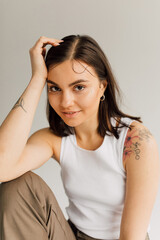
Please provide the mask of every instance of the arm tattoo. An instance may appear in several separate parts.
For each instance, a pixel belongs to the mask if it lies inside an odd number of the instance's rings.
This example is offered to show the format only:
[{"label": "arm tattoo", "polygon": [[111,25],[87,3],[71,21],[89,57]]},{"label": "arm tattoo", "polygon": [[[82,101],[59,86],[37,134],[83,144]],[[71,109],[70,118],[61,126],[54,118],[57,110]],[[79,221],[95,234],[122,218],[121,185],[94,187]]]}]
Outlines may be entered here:
[{"label": "arm tattoo", "polygon": [[141,151],[140,149],[141,143],[139,142],[145,141],[143,140],[149,141],[152,135],[148,129],[139,129],[135,128],[134,130],[128,130],[127,136],[125,140],[123,152],[123,160],[125,161],[128,155],[128,157],[133,153],[134,153],[136,161],[140,159],[140,155]]},{"label": "arm tattoo", "polygon": [[18,107],[20,107],[26,112],[28,112],[24,109],[23,104],[24,106],[24,102],[23,98],[20,97],[16,103],[13,107],[12,109],[14,109]]},{"label": "arm tattoo", "polygon": [[148,131],[150,130],[144,129],[140,130],[139,129],[139,134],[140,140],[146,139],[148,142],[151,135],[152,137],[152,134]]}]

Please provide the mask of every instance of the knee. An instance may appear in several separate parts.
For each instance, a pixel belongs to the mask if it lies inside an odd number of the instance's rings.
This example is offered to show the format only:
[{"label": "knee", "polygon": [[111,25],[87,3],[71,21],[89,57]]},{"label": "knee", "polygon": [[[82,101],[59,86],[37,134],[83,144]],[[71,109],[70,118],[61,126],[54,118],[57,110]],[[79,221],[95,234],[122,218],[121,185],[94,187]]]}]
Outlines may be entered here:
[{"label": "knee", "polygon": [[34,173],[30,171],[29,171],[17,178],[9,181],[8,182],[4,182],[0,184],[0,208],[3,207],[3,208],[8,207],[6,208],[11,207],[17,203],[20,198],[26,194],[27,194],[27,190],[31,189],[30,187],[38,176]]}]

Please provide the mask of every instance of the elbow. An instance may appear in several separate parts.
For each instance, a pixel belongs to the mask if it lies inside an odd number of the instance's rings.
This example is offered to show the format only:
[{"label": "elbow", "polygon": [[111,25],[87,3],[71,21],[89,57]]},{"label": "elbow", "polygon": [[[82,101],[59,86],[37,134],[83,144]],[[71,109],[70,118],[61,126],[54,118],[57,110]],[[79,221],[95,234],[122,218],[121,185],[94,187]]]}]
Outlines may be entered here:
[{"label": "elbow", "polygon": [[2,169],[0,165],[0,183],[7,182],[13,180],[13,177],[11,177],[10,171],[3,168],[2,166]]},{"label": "elbow", "polygon": [[3,182],[4,176],[4,162],[5,160],[3,151],[0,151],[0,182]]},{"label": "elbow", "polygon": [[10,176],[11,175],[11,171],[13,171],[13,168],[7,159],[7,157],[5,153],[1,151],[0,152],[0,182],[6,182],[10,180],[12,180]]},{"label": "elbow", "polygon": [[0,182],[3,183],[1,182],[5,182],[9,181],[9,180],[6,175],[3,167],[0,165]]},{"label": "elbow", "polygon": [[10,171],[6,171],[6,169],[2,163],[0,163],[0,182],[5,182],[9,181],[9,175],[6,173]]},{"label": "elbow", "polygon": [[15,179],[25,173],[24,169],[20,169],[19,166],[16,161],[11,162],[11,161],[7,160],[10,159],[6,156],[4,154],[2,158],[2,154],[0,154],[0,181],[1,183],[10,181]]}]

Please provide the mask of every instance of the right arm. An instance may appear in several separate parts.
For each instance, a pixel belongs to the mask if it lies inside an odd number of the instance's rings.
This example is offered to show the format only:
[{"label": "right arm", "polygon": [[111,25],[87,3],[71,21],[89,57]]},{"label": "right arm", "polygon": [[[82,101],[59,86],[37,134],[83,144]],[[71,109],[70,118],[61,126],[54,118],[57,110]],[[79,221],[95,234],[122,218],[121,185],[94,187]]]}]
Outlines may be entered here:
[{"label": "right arm", "polygon": [[[50,146],[44,141],[44,134],[41,135],[41,142],[38,142],[38,138],[33,137],[27,144],[27,141],[32,124],[35,112],[43,89],[46,82],[47,75],[47,71],[44,60],[45,48],[44,48],[47,44],[51,44],[57,47],[57,43],[61,41],[59,40],[43,37],[42,36],[30,50],[31,63],[32,67],[32,76],[30,81],[27,87],[4,121],[0,127],[0,181],[4,182],[3,181],[14,178],[18,175],[21,175],[32,168],[32,166],[21,169],[19,169],[19,174],[16,169],[16,168],[21,161],[19,160],[24,158],[24,154],[28,156],[28,159],[33,153],[32,148],[35,147],[35,149],[40,150],[40,147],[46,147],[43,153],[39,150],[39,156],[41,160],[43,162],[50,157],[52,149],[47,147]],[[41,159],[42,154],[45,159]],[[39,147],[37,147],[39,143]]]},{"label": "right arm", "polygon": [[50,128],[44,128],[37,131],[30,136],[18,160],[11,166],[10,162],[8,160],[8,167],[6,162],[5,167],[4,169],[3,167],[3,171],[0,171],[1,173],[0,177],[0,181],[3,182],[9,181],[18,177],[28,171],[33,170],[38,168],[51,158],[54,154],[53,145],[55,146],[58,137],[53,134],[49,129]]}]

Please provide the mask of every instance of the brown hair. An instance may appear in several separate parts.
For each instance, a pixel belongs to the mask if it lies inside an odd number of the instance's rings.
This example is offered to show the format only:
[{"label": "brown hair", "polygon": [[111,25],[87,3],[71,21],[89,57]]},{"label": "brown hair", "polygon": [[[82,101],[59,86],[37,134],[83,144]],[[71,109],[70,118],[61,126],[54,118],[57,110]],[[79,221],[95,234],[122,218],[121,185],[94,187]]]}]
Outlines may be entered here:
[{"label": "brown hair", "polygon": [[[70,35],[62,38],[63,42],[57,47],[52,46],[47,53],[45,61],[47,69],[48,70],[52,67],[63,62],[67,60],[73,60],[82,61],[94,68],[95,71],[100,81],[107,80],[107,87],[104,93],[105,97],[105,100],[100,102],[98,115],[99,119],[99,125],[97,130],[99,134],[103,137],[107,134],[108,135],[114,135],[118,139],[119,137],[118,128],[125,127],[131,128],[127,124],[121,121],[121,117],[128,117],[134,120],[136,120],[142,123],[141,118],[128,115],[124,113],[119,109],[118,104],[117,97],[119,101],[121,97],[120,93],[120,89],[114,77],[108,60],[104,53],[98,44],[94,39],[87,35]],[[73,127],[68,126],[54,110],[49,103],[47,98],[47,106],[46,113],[50,128],[56,136],[67,136],[73,133]],[[121,126],[112,126],[111,118],[115,119],[119,123],[121,123]]]}]

